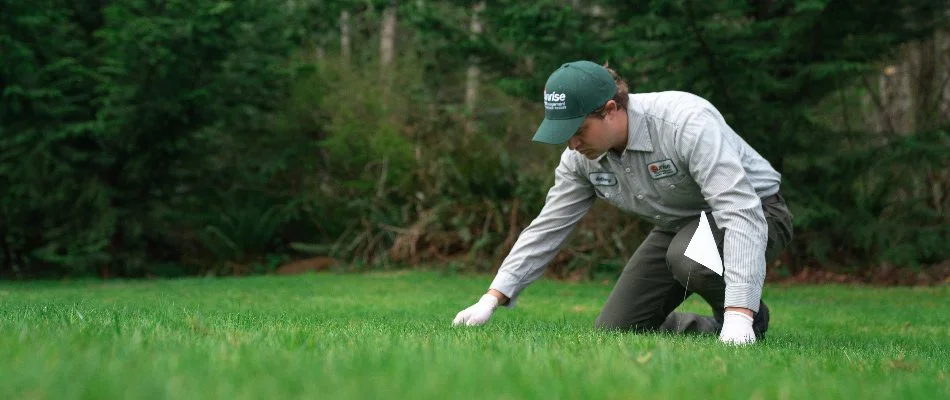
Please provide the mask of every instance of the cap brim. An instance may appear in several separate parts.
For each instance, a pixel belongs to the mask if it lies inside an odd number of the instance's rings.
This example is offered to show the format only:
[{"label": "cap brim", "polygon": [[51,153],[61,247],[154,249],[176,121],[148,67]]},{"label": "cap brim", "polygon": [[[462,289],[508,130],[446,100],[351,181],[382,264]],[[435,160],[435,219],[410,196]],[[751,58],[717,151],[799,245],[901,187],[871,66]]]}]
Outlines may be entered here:
[{"label": "cap brim", "polygon": [[532,140],[538,142],[549,144],[562,144],[566,142],[573,136],[583,123],[586,117],[585,115],[578,118],[553,120],[555,119],[544,119],[535,134]]}]

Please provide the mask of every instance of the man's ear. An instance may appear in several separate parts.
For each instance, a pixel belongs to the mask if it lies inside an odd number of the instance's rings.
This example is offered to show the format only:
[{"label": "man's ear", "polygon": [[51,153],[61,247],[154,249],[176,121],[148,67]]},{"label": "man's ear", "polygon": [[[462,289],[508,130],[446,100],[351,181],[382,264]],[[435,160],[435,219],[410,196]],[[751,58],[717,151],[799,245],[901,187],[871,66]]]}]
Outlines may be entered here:
[{"label": "man's ear", "polygon": [[615,111],[619,109],[619,107],[615,100],[610,100],[604,105],[603,112],[603,116],[605,117],[609,115]]}]

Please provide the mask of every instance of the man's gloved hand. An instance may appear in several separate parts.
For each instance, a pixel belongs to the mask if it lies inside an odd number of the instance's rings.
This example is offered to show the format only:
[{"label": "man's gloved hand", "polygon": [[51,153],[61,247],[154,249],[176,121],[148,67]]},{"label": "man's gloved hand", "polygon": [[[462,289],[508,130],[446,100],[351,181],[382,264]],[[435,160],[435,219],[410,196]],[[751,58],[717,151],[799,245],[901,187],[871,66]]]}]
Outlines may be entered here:
[{"label": "man's gloved hand", "polygon": [[480,298],[478,302],[459,312],[453,320],[453,326],[463,325],[472,326],[482,325],[487,322],[498,305],[498,299],[490,294],[485,294]]},{"label": "man's gloved hand", "polygon": [[739,345],[751,344],[755,342],[755,335],[752,326],[753,318],[740,312],[734,311],[727,311],[724,313],[723,326],[720,335],[720,340],[725,343]]}]

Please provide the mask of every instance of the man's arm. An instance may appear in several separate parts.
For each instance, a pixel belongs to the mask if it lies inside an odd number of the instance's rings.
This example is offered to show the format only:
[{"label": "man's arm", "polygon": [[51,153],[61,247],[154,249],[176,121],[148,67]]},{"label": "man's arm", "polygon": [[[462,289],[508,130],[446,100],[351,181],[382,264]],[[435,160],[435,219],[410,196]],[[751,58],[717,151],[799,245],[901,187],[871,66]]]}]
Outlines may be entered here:
[{"label": "man's arm", "polygon": [[528,285],[542,275],[543,271],[553,258],[576,224],[590,208],[594,200],[594,192],[588,180],[578,172],[570,150],[565,150],[555,173],[555,182],[549,192],[544,206],[539,214],[519,237],[500,268],[488,291],[474,304],[458,313],[453,320],[453,325],[480,325],[487,322],[498,305],[513,307],[518,294]]},{"label": "man's arm", "polygon": [[512,305],[519,292],[542,275],[545,268],[553,259],[575,226],[589,210],[595,199],[594,191],[588,179],[579,172],[572,150],[565,150],[555,171],[555,181],[547,195],[545,203],[539,214],[519,236],[512,249],[502,264],[490,287],[489,293],[498,298],[500,304]]},{"label": "man's arm", "polygon": [[749,316],[758,311],[765,274],[765,251],[767,243],[768,228],[761,206],[761,201],[747,177],[741,162],[739,151],[735,144],[728,140],[724,131],[724,123],[713,110],[705,109],[687,121],[677,143],[677,149],[685,161],[694,180],[698,183],[718,226],[725,229],[723,251],[724,278],[726,283],[725,304],[727,311],[738,311]]}]

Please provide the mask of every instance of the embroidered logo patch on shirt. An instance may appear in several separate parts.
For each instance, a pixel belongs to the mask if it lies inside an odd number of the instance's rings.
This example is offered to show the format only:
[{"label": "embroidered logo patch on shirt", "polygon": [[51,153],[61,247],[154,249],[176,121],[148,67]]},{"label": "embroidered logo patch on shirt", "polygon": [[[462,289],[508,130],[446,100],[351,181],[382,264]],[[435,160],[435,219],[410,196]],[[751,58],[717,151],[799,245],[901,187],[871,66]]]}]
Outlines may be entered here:
[{"label": "embroidered logo patch on shirt", "polygon": [[606,172],[595,172],[589,174],[590,181],[593,185],[600,186],[612,186],[617,185],[618,181],[614,173]]},{"label": "embroidered logo patch on shirt", "polygon": [[677,168],[669,158],[665,160],[658,161],[648,164],[647,168],[650,174],[651,178],[655,180],[663,178],[677,174]]}]

